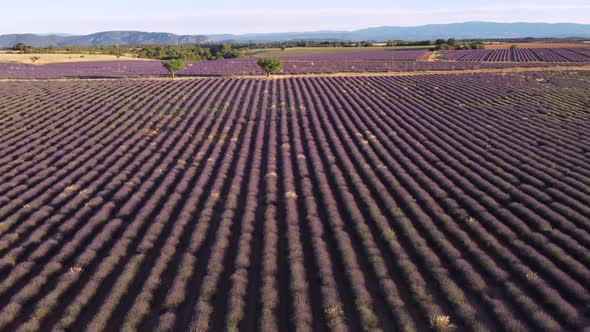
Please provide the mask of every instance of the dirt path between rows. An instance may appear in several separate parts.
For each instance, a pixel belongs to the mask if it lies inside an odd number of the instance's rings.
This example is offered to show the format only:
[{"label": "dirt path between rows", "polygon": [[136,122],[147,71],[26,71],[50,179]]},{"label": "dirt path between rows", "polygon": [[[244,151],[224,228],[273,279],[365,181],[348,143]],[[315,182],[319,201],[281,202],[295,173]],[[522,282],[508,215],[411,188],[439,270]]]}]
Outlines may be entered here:
[{"label": "dirt path between rows", "polygon": [[[306,74],[277,74],[267,77],[264,75],[233,75],[221,76],[217,75],[201,76],[177,76],[174,80],[192,80],[227,77],[232,78],[265,79],[302,78],[319,77],[370,77],[393,76],[443,75],[454,74],[504,73],[532,72],[545,71],[590,71],[590,65],[580,65],[567,67],[563,66],[545,67],[488,68],[480,69],[473,69],[459,70],[461,69],[449,70],[415,71],[399,72],[350,72],[328,73]],[[170,77],[148,76],[143,77],[125,77],[117,78],[113,77],[97,78],[21,78],[6,78],[0,79],[0,82],[31,81],[44,81],[101,80],[170,80]]]}]

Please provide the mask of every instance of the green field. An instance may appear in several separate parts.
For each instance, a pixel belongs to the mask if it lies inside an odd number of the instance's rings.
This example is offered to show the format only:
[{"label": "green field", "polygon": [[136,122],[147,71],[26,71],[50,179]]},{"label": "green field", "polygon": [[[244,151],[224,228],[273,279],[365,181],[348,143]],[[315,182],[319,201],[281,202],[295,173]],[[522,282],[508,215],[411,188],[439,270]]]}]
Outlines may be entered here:
[{"label": "green field", "polygon": [[246,56],[268,56],[291,55],[304,55],[328,53],[347,52],[372,51],[395,50],[427,49],[433,46],[393,46],[391,47],[304,47],[288,48],[283,51],[279,48],[256,49],[245,52]]}]

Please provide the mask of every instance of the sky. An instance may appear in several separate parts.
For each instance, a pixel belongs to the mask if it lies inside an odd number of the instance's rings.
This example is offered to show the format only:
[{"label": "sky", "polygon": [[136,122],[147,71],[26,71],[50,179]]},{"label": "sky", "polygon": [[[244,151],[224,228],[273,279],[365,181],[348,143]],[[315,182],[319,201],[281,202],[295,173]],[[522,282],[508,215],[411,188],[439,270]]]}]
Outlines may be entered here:
[{"label": "sky", "polygon": [[427,24],[475,21],[514,22],[556,22],[590,23],[590,0],[539,0],[529,1],[507,0],[453,0],[449,1],[437,0],[356,0],[293,0],[287,1],[265,0],[235,0],[213,1],[181,0],[109,0],[91,1],[69,0],[28,0],[24,1],[2,1],[0,15],[0,34],[19,33],[60,33],[85,34],[102,31],[123,30],[134,30],[183,34],[208,34],[231,33],[235,34],[273,32],[294,32],[324,30],[350,30],[380,26],[413,26]]}]

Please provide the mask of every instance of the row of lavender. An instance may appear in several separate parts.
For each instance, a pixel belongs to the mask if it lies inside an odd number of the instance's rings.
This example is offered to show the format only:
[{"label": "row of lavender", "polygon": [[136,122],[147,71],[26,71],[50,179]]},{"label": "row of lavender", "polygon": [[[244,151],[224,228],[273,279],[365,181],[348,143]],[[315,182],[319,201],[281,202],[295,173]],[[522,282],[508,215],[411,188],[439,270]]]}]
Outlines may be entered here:
[{"label": "row of lavender", "polygon": [[255,330],[422,331],[447,320],[459,330],[561,331],[582,329],[588,320],[590,257],[590,205],[590,125],[587,107],[590,102],[589,73],[544,72],[520,74],[486,74],[383,77],[292,78],[281,80],[213,78],[204,80],[164,81],[0,82],[0,296],[0,330],[109,330],[116,331]]},{"label": "row of lavender", "polygon": [[[0,63],[0,79],[40,79],[63,78],[107,78],[130,77],[164,77],[169,75],[158,61],[127,61],[120,64],[116,62],[87,62],[38,65]],[[495,69],[521,67],[552,67],[554,63],[525,63],[463,62],[428,62],[379,60],[363,61],[294,61],[286,60],[282,69],[278,74],[305,74],[349,72],[353,73],[374,72],[448,71],[455,70]],[[219,60],[187,63],[185,70],[179,72],[179,76],[221,76],[244,75],[259,75],[264,74],[256,63],[256,58],[245,58],[234,60]],[[559,66],[574,66],[576,63],[560,63]]]},{"label": "row of lavender", "polygon": [[500,61],[507,62],[507,61],[522,62],[590,62],[590,48],[534,48],[530,49],[522,48],[514,49],[480,50],[461,50],[443,51],[443,57],[448,60],[465,61],[483,61],[496,62]]}]

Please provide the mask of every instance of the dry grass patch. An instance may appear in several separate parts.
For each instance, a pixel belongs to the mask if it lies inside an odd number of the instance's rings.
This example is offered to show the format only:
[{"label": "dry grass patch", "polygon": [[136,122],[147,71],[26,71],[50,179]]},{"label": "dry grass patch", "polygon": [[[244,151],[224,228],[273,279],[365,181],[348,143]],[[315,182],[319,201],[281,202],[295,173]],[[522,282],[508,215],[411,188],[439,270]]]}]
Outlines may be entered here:
[{"label": "dry grass patch", "polygon": [[[35,54],[34,56],[30,54],[4,53],[0,53],[0,62],[41,65],[45,64],[56,63],[83,62],[108,61],[117,61],[116,55],[88,54]],[[135,58],[128,56],[121,56],[120,61],[139,60],[147,60],[143,59]],[[32,57],[36,57],[37,59],[33,61]]]},{"label": "dry grass patch", "polygon": [[324,308],[324,312],[326,316],[326,319],[329,321],[333,320],[339,317],[343,317],[344,316],[344,312],[342,306],[343,305],[331,305],[333,306],[328,306]]},{"label": "dry grass patch", "polygon": [[79,273],[83,271],[83,268],[79,266],[73,266],[68,269],[68,272],[73,273]]},{"label": "dry grass patch", "polygon": [[450,317],[445,315],[435,315],[430,318],[430,324],[433,330],[437,332],[450,332],[455,330],[456,326],[455,325],[451,323]]}]

